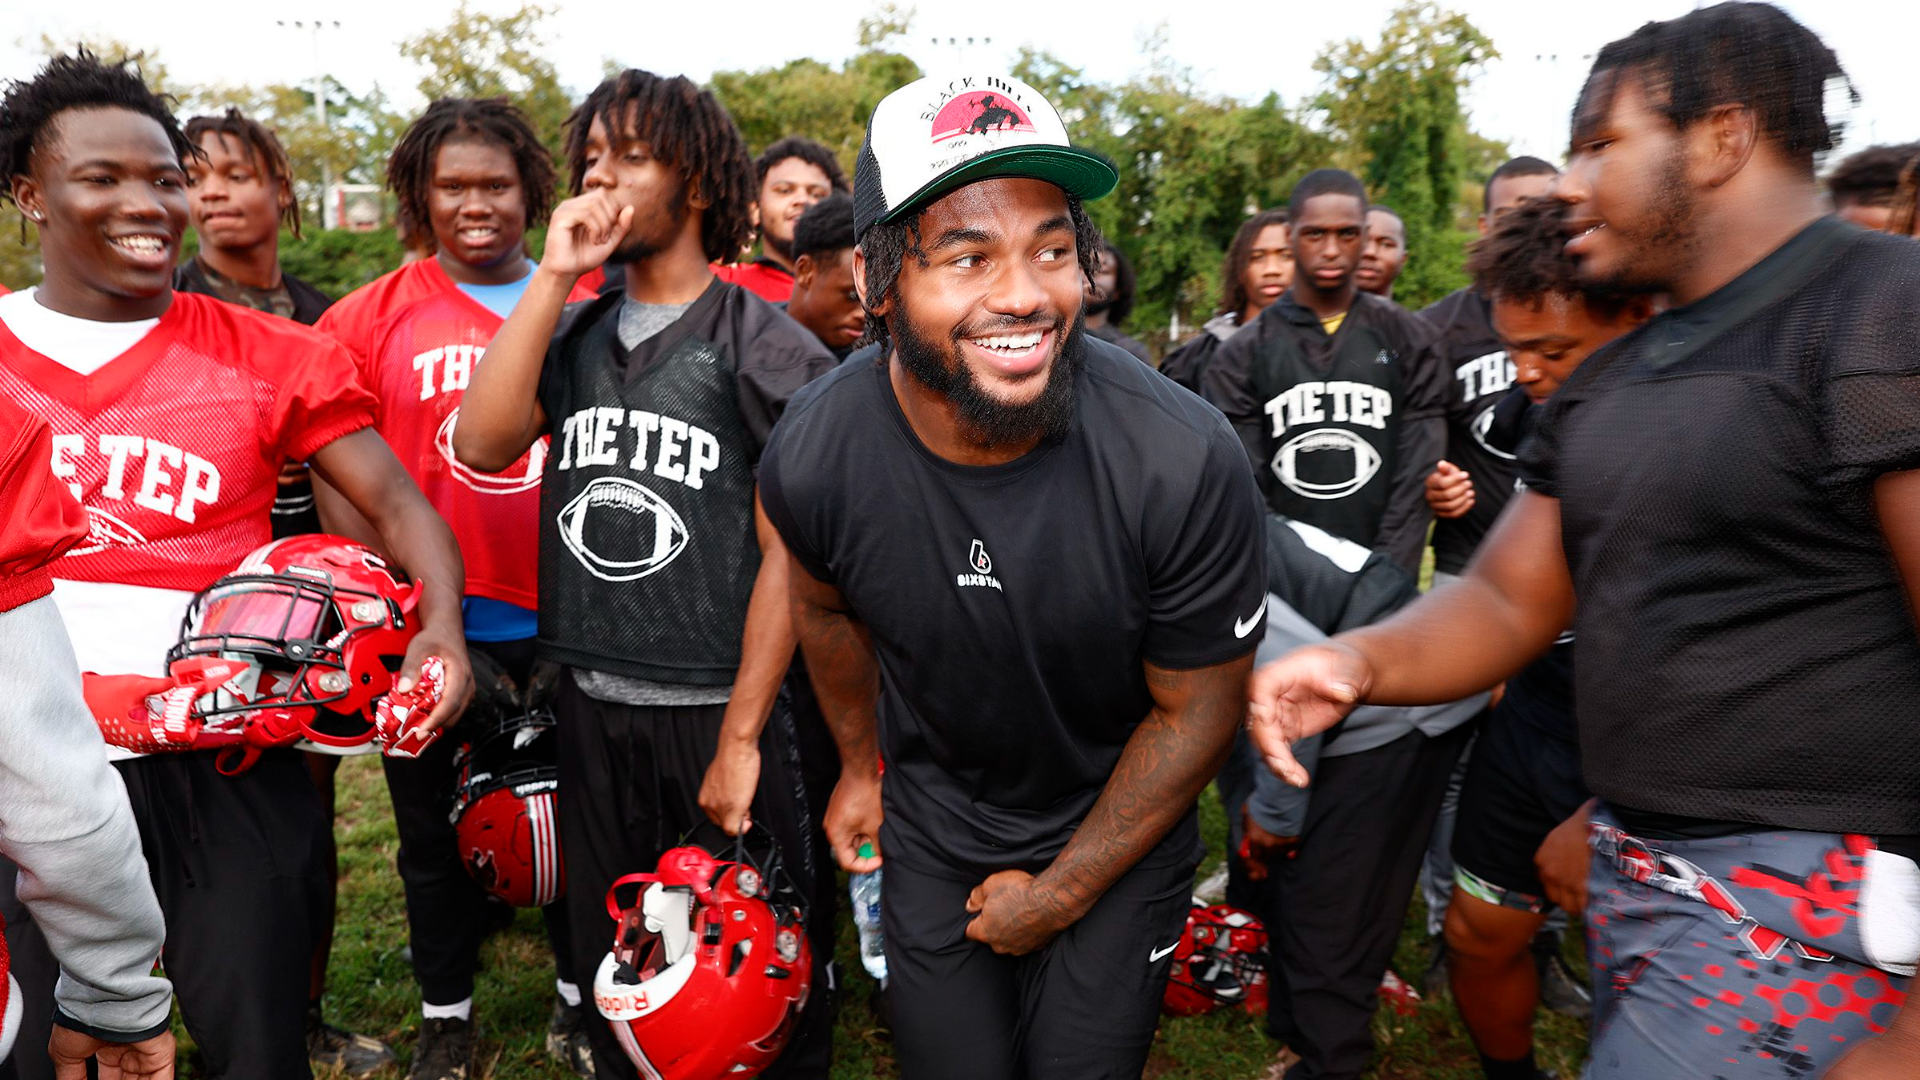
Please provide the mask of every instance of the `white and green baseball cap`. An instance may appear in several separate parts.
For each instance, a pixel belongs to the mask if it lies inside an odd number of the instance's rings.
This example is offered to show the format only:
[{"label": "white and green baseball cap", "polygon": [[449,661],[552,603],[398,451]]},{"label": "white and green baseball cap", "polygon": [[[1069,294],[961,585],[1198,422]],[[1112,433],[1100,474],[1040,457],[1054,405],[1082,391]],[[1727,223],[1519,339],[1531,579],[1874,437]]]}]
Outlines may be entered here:
[{"label": "white and green baseball cap", "polygon": [[959,187],[989,178],[1018,177],[1045,180],[1084,202],[1105,196],[1118,184],[1118,171],[1104,155],[1072,146],[1057,110],[1029,85],[1008,75],[977,74],[922,78],[887,95],[874,110],[856,166],[854,184],[856,238],[872,225],[896,221]]}]

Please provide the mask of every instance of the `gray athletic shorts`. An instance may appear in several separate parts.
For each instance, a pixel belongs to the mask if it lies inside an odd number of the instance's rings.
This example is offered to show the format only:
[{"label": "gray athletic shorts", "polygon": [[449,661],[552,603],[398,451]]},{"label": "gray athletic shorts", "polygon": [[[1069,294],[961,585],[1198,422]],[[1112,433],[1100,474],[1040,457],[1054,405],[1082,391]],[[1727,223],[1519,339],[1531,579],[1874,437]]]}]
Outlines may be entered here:
[{"label": "gray athletic shorts", "polygon": [[1590,826],[1594,859],[1586,919],[1595,986],[1594,1029],[1588,1079],[1673,1080],[1712,1077],[1734,1080],[1816,1078],[1861,1039],[1882,1032],[1900,1007],[1920,953],[1920,868],[1905,857],[1877,849],[1869,836],[1770,830],[1697,840],[1641,840],[1622,831],[1603,806]]}]

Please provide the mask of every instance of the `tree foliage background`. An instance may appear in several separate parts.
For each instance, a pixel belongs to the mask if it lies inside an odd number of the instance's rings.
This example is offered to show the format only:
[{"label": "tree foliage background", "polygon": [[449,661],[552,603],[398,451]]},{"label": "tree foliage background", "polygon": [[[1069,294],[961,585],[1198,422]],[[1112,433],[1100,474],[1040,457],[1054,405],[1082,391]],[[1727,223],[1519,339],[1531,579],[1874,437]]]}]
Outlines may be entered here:
[{"label": "tree foliage background", "polygon": [[[1275,93],[1251,103],[1209,92],[1193,71],[1168,57],[1163,33],[1148,35],[1143,72],[1118,84],[1091,80],[1070,56],[1025,48],[1013,69],[1058,106],[1075,140],[1114,159],[1123,177],[1115,195],[1088,206],[1093,218],[1135,264],[1140,290],[1129,330],[1159,349],[1196,328],[1220,302],[1220,263],[1235,231],[1250,212],[1284,204],[1292,183],[1313,168],[1332,163],[1353,170],[1407,221],[1411,257],[1395,297],[1408,306],[1422,306],[1464,283],[1462,256],[1485,175],[1506,156],[1506,146],[1471,133],[1460,101],[1467,84],[1496,50],[1467,19],[1427,0],[1410,0],[1391,14],[1378,38],[1330,43],[1315,63],[1324,85],[1312,99],[1288,104]],[[288,147],[308,225],[306,239],[282,245],[288,269],[334,293],[344,292],[398,263],[399,246],[389,234],[328,233],[318,229],[324,178],[381,184],[387,155],[408,120],[378,85],[360,92],[327,79],[325,127],[317,121],[311,82],[247,86],[181,85],[154,52],[116,41],[62,42],[41,40],[47,55],[84,43],[105,58],[138,57],[148,82],[178,98],[182,117],[237,106],[274,128]],[[758,70],[717,70],[708,83],[755,151],[788,134],[805,134],[833,148],[850,176],[870,111],[887,92],[922,75],[901,47],[914,13],[888,4],[862,20],[855,52],[834,62],[805,58]],[[445,26],[397,43],[396,75],[427,97],[505,95],[525,110],[556,152],[572,105],[588,88],[564,86],[547,52],[543,25],[553,9],[530,3],[505,16],[478,11],[462,0]],[[32,235],[22,244],[17,213],[0,209],[0,282],[18,288],[39,278]],[[608,74],[624,66],[609,57]]]}]

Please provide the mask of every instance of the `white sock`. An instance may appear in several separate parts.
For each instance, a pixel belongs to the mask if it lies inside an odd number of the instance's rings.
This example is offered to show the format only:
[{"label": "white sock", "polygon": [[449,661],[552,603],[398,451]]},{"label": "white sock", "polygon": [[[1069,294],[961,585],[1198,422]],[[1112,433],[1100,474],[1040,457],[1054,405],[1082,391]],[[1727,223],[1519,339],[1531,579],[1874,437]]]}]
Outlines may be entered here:
[{"label": "white sock", "polygon": [[570,1007],[579,1007],[582,999],[579,986],[574,983],[556,979],[556,991],[563,1001]]},{"label": "white sock", "polygon": [[446,1005],[439,1005],[423,1002],[422,1012],[424,1019],[452,1019],[471,1020],[473,1000],[471,996],[459,1002]]}]

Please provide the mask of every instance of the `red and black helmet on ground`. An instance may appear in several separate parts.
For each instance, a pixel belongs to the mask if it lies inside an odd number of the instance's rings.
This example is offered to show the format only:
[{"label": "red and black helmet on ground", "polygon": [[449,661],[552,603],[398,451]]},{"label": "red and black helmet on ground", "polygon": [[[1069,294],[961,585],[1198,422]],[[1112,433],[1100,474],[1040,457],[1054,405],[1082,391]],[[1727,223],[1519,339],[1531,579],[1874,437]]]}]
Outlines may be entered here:
[{"label": "red and black helmet on ground", "polygon": [[1267,1003],[1268,934],[1260,920],[1244,910],[1224,905],[1207,906],[1196,901],[1190,910],[1186,927],[1174,951],[1174,958],[1162,1011],[1170,1016],[1190,1016],[1210,1012],[1224,1005],[1237,1005],[1254,1014],[1265,1015]]},{"label": "red and black helmet on ground", "polygon": [[454,757],[455,799],[450,816],[461,859],[478,884],[496,897],[520,907],[541,907],[563,896],[565,879],[557,813],[557,724],[548,702],[560,668],[550,664],[537,665],[524,691],[482,650],[469,653],[477,692],[458,729],[466,739]]},{"label": "red and black helmet on ground", "polygon": [[682,846],[664,853],[653,873],[628,875],[615,882],[608,894],[608,910],[617,923],[612,949],[603,960],[594,980],[595,1003],[641,1076],[653,1080],[729,1080],[757,1075],[777,1058],[790,1039],[810,991],[812,958],[798,895],[779,868],[777,851],[754,860],[739,843],[721,857],[700,846]]}]

